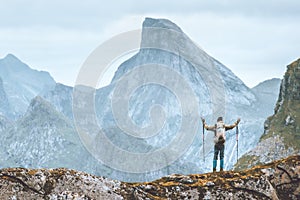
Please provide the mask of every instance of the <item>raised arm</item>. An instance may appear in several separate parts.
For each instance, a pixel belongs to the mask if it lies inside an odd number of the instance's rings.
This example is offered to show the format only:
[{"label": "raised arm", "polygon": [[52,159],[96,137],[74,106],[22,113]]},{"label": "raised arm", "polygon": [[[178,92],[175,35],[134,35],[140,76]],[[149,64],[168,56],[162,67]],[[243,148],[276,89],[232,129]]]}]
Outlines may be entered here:
[{"label": "raised arm", "polygon": [[211,131],[215,131],[215,128],[217,127],[213,126],[210,126],[206,124],[205,119],[201,118],[203,124],[205,129]]},{"label": "raised arm", "polygon": [[236,127],[239,123],[240,122],[240,118],[238,118],[238,119],[234,124],[230,125],[225,125],[225,130],[227,130],[225,131],[230,130]]}]

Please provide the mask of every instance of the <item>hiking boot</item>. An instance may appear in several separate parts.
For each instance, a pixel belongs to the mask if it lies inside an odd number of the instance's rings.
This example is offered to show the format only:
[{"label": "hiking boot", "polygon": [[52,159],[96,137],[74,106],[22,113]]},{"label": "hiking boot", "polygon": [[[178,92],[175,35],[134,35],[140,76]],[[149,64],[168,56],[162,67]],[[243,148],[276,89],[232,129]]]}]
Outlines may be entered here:
[{"label": "hiking boot", "polygon": [[216,172],[216,168],[213,168],[213,172]]}]

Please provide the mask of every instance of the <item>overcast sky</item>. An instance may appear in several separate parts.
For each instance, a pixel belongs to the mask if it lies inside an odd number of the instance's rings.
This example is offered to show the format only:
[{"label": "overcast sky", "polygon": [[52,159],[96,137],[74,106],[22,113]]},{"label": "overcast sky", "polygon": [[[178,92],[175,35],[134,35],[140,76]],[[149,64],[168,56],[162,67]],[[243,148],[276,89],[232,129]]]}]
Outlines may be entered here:
[{"label": "overcast sky", "polygon": [[106,1],[88,0],[84,1],[70,0],[63,1],[55,0],[18,0],[0,0],[0,58],[11,52],[34,69],[49,71],[56,81],[69,85],[73,85],[80,67],[90,53],[103,42],[113,36],[122,32],[140,28],[145,17],[166,18],[174,22],[189,36],[209,54],[228,67],[250,87],[255,85],[264,80],[275,77],[282,78],[286,69],[286,65],[300,57],[300,1],[296,0],[262,0],[243,1],[239,0],[212,0],[208,1],[194,0],[183,1],[179,0],[114,0]]}]

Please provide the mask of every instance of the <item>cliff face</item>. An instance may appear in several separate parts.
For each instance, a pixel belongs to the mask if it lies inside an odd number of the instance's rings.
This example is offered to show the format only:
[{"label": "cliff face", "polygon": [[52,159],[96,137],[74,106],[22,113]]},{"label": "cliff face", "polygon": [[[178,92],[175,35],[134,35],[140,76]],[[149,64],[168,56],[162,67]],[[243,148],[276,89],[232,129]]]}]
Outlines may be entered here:
[{"label": "cliff face", "polygon": [[275,113],[265,121],[264,128],[264,133],[260,139],[260,141],[256,147],[241,158],[236,166],[237,169],[248,168],[260,164],[270,162],[273,160],[280,159],[291,155],[300,154],[300,59],[287,66],[287,70],[281,83],[279,97],[275,109]]},{"label": "cliff face", "polygon": [[300,156],[294,156],[281,160],[265,165],[252,168],[252,169],[239,172],[228,171],[216,173],[198,174],[190,175],[186,176],[182,175],[171,175],[152,182],[138,183],[129,183],[111,180],[106,178],[94,176],[80,172],[64,169],[57,169],[49,170],[41,169],[31,170],[20,168],[6,169],[2,169],[0,173],[0,194],[2,199],[131,199],[230,199],[296,199],[300,199]]}]

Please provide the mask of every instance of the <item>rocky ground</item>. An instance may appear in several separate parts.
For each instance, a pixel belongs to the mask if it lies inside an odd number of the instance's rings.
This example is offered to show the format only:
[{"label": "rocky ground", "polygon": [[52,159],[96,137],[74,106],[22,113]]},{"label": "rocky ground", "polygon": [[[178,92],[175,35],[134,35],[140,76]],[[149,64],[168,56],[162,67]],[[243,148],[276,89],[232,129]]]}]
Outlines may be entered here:
[{"label": "rocky ground", "polygon": [[0,173],[0,193],[1,199],[98,199],[183,199],[281,199],[285,200],[290,199],[300,199],[300,156],[294,156],[265,165],[261,166],[257,166],[251,169],[239,172],[235,171],[230,171],[214,173],[186,175],[171,175],[152,182],[140,183],[128,183],[112,180],[102,177],[98,177],[81,172],[64,169],[32,169],[16,168],[2,169]]}]

